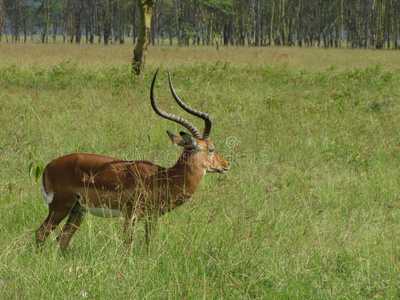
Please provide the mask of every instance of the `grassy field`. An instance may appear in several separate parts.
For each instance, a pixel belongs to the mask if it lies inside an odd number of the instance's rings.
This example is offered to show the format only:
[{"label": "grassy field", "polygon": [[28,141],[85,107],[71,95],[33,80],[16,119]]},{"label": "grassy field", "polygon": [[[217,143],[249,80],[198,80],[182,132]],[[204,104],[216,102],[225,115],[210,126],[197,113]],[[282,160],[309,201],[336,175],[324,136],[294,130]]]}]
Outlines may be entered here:
[{"label": "grassy field", "polygon": [[[335,50],[288,48],[223,48],[218,51],[211,47],[150,47],[146,72],[143,78],[135,78],[128,72],[133,46],[0,44],[0,281],[0,299],[364,299],[369,298],[396,299],[400,298],[400,54],[394,51]],[[73,238],[70,257],[62,257],[52,234],[41,253],[35,252],[34,231],[46,217],[47,208],[40,194],[38,177],[43,166],[56,157],[73,152],[89,152],[129,159],[146,159],[170,167],[180,152],[170,142],[164,130],[179,132],[182,128],[155,115],[149,104],[149,87],[154,72],[161,65],[161,72],[155,93],[164,111],[180,113],[169,94],[166,69],[170,68],[178,95],[192,107],[210,113],[214,122],[212,139],[223,156],[231,161],[231,170],[225,175],[207,175],[200,188],[188,203],[160,219],[150,255],[146,252],[142,223],[138,226],[130,255],[123,251],[122,219],[99,219],[88,214],[80,230]],[[182,113],[201,128],[203,123]]]}]

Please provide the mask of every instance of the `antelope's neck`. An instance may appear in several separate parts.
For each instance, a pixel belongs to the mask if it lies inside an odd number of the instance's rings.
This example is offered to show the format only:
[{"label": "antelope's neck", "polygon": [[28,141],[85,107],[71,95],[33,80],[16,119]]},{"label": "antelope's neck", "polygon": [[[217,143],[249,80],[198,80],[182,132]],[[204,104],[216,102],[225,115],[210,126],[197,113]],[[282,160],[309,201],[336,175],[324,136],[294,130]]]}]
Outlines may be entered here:
[{"label": "antelope's neck", "polygon": [[[185,156],[185,150],[181,157],[173,167],[167,169],[161,170],[153,176],[148,178],[150,181],[150,190],[152,190],[153,198],[158,204],[156,207],[157,211],[156,214],[162,215],[180,206],[189,200],[199,186],[205,174],[205,170],[202,170],[201,166],[195,163],[189,163],[196,161],[192,160],[190,161],[191,156]],[[184,158],[188,157],[189,161]]]},{"label": "antelope's neck", "polygon": [[[172,194],[177,197],[181,194],[189,196],[189,197],[193,195],[199,186],[206,172],[206,170],[193,160],[191,160],[192,157],[185,150],[176,164],[172,168],[168,169],[168,176],[170,179],[170,186]],[[176,193],[173,193],[175,189]]]}]

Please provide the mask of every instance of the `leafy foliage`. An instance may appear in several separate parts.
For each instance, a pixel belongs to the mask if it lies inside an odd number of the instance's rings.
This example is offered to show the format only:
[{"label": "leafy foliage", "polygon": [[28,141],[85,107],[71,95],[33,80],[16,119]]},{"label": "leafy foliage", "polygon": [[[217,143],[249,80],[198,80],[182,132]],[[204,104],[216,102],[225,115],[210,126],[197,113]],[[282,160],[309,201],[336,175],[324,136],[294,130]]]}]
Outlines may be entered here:
[{"label": "leafy foliage", "polygon": [[[164,0],[156,1],[150,40],[154,43],[163,43],[165,38],[169,38],[170,43],[177,39],[179,45],[201,44],[211,45],[215,44],[263,46],[267,45],[336,48],[345,48],[400,49],[400,23],[398,19],[400,8],[397,0],[364,1],[342,0],[293,0],[289,1],[281,0]],[[47,0],[43,1],[13,0],[2,0],[0,19],[0,41],[3,28],[12,33],[12,41],[20,42],[20,33],[24,32],[24,41],[26,43],[28,34],[40,34],[42,43],[48,43],[49,38],[57,39],[57,35],[63,35],[63,43],[82,43],[84,34],[86,34],[86,43],[102,42],[106,45],[110,43],[125,43],[125,37],[131,36],[135,42],[139,34],[139,13],[134,1],[126,0]]]}]

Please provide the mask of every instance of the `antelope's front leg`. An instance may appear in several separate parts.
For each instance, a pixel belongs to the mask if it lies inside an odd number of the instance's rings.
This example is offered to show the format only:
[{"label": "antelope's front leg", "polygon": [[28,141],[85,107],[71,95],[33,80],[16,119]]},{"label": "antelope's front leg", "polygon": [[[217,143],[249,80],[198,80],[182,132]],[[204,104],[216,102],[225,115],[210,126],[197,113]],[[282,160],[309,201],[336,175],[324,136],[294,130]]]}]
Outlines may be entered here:
[{"label": "antelope's front leg", "polygon": [[133,239],[134,232],[134,228],[136,221],[137,218],[131,213],[127,213],[125,217],[124,228],[124,247],[127,252],[131,251],[130,250],[130,247],[132,243]]},{"label": "antelope's front leg", "polygon": [[147,250],[150,251],[150,246],[151,236],[155,233],[156,229],[157,220],[157,216],[153,216],[149,215],[151,216],[146,216],[144,221],[145,223],[145,238]]}]

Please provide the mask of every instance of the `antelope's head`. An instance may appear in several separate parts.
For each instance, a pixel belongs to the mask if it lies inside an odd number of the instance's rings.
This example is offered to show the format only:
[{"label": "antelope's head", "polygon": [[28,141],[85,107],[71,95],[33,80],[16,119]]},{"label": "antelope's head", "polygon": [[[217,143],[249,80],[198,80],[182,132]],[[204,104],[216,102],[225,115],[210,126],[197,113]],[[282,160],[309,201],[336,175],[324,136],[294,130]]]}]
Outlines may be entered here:
[{"label": "antelope's head", "polygon": [[185,147],[181,157],[188,164],[205,172],[212,172],[225,173],[230,169],[229,164],[215,149],[214,144],[209,140],[212,124],[210,116],[202,112],[193,109],[185,105],[179,98],[174,90],[169,71],[168,76],[170,89],[175,100],[182,109],[191,114],[204,120],[205,124],[205,128],[202,135],[200,133],[198,129],[191,123],[184,119],[162,111],[156,106],[154,98],[154,86],[158,72],[158,69],[154,76],[151,87],[150,96],[152,108],[156,113],[162,117],[177,123],[185,127],[191,134],[180,132],[179,136],[168,131],[167,132],[172,141],[175,145]]}]

